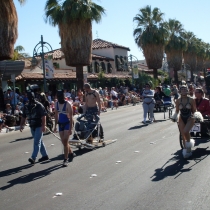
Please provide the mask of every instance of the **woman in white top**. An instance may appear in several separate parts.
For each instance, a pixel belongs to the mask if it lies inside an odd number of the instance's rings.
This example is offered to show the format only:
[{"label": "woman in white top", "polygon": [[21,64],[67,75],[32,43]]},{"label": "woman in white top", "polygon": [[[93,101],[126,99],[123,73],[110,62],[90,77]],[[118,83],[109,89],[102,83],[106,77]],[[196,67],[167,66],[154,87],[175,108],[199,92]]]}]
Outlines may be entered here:
[{"label": "woman in white top", "polygon": [[154,115],[153,111],[155,106],[154,93],[154,91],[149,88],[151,88],[150,84],[147,83],[145,86],[145,90],[144,90],[142,95],[143,97],[143,101],[144,119],[142,122],[142,123],[146,124],[147,113],[149,112],[150,114],[150,123],[153,123],[154,119]]}]

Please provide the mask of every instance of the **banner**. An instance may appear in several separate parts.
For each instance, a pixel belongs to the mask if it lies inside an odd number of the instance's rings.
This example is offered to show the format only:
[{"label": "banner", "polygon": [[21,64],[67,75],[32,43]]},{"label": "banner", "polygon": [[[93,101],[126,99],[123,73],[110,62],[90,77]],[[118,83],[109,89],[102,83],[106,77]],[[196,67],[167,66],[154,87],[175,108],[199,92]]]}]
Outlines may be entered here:
[{"label": "banner", "polygon": [[52,60],[45,60],[45,78],[48,79],[54,78],[54,69],[53,65]]},{"label": "banner", "polygon": [[88,75],[88,71],[87,66],[83,66],[83,78],[84,84],[88,82],[87,79]]},{"label": "banner", "polygon": [[134,65],[133,70],[133,77],[134,79],[138,79],[139,78],[139,74],[138,67],[137,65]]}]

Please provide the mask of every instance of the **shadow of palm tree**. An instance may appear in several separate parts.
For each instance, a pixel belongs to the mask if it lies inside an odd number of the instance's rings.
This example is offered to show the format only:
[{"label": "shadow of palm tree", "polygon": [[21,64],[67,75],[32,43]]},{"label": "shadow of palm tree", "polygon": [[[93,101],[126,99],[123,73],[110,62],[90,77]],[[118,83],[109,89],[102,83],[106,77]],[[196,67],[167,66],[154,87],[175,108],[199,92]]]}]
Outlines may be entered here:
[{"label": "shadow of palm tree", "polygon": [[[175,179],[183,173],[185,172],[189,172],[193,167],[207,157],[210,153],[210,151],[206,149],[209,147],[206,148],[195,148],[197,149],[193,151],[193,153],[192,157],[188,159],[184,159],[182,156],[182,150],[177,151],[174,155],[176,155],[175,156],[168,160],[161,168],[155,169],[155,173],[154,174],[151,178],[152,178],[152,181],[159,181],[169,176],[174,176],[174,180]],[[194,164],[188,168],[183,169],[185,168],[183,167],[192,161],[192,160],[196,163]],[[172,163],[174,164],[169,164]]]}]

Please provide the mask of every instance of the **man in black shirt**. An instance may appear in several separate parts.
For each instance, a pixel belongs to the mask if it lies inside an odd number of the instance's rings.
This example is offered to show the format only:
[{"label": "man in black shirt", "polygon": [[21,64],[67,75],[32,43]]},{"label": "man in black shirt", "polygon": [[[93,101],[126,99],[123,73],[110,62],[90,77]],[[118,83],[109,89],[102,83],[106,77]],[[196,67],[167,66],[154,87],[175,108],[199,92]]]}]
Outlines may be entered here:
[{"label": "man in black shirt", "polygon": [[34,143],[33,152],[31,158],[28,159],[29,162],[34,165],[39,151],[43,157],[39,159],[39,162],[41,162],[49,159],[45,146],[42,140],[43,134],[44,131],[45,133],[46,119],[46,111],[42,104],[37,101],[35,101],[34,93],[28,90],[27,94],[29,101],[29,103],[24,106],[23,113],[21,120],[20,127],[20,129],[21,133],[24,127],[26,118],[28,120],[31,131],[31,133],[34,139]]}]

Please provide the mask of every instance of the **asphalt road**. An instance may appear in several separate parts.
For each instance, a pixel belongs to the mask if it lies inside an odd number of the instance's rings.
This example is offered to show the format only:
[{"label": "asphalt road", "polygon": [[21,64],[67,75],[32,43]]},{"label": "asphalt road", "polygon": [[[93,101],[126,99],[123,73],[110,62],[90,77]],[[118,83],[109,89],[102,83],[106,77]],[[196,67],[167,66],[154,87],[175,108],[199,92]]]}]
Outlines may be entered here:
[{"label": "asphalt road", "polygon": [[[28,129],[21,133],[18,131],[0,135],[0,209],[5,210],[43,210],[47,209],[56,210],[64,210],[68,209],[81,210],[147,210],[159,209],[163,210],[168,209],[172,210],[183,209],[210,209],[210,179],[209,142],[205,140],[196,141],[196,147],[194,148],[193,157],[189,160],[184,160],[182,157],[178,139],[179,135],[176,123],[163,119],[163,113],[156,113],[155,116],[157,122],[147,126],[142,124],[142,108],[140,104],[137,106],[123,107],[116,110],[110,111],[101,115],[101,121],[103,125],[105,133],[105,139],[119,139],[114,143],[98,149],[91,151],[85,149],[81,151],[76,150],[77,157],[73,161],[67,168],[62,168],[62,145],[52,134],[44,136],[44,141],[50,157],[50,161],[39,163],[32,167],[28,164],[27,160],[30,156],[32,148],[32,140]],[[62,196],[55,196],[56,193],[62,193]],[[91,178],[92,174],[98,175]],[[118,165],[116,161],[121,161]]]}]

